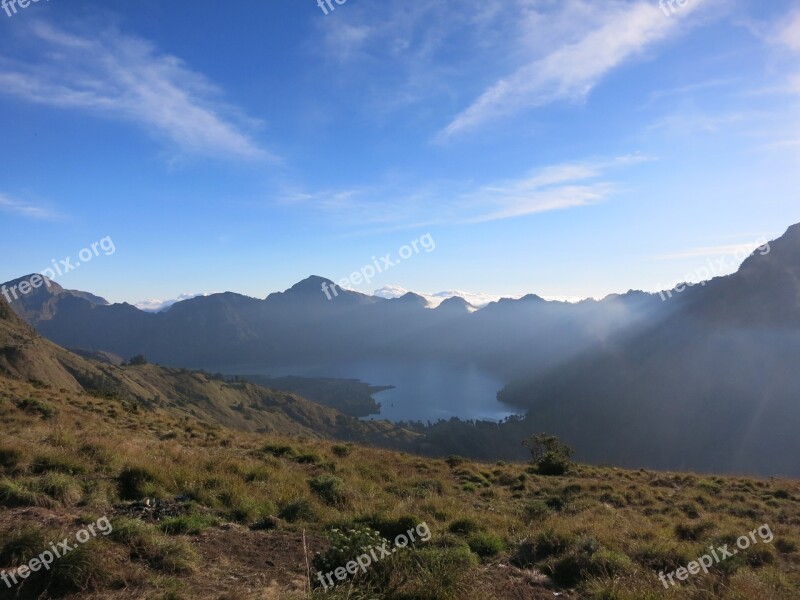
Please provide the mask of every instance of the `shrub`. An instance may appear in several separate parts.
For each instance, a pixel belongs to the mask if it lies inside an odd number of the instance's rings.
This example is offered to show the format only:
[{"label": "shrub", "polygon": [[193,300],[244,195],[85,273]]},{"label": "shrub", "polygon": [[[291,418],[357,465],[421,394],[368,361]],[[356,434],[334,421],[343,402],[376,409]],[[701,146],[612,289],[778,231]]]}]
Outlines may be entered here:
[{"label": "shrub", "polygon": [[6,479],[0,480],[0,506],[11,507],[45,506],[49,506],[53,503],[48,499],[40,494],[30,489],[25,485]]},{"label": "shrub", "polygon": [[316,513],[311,502],[306,499],[299,499],[285,505],[278,513],[278,517],[288,522],[292,523],[300,521],[312,521],[316,520]]},{"label": "shrub", "polygon": [[85,473],[86,469],[85,465],[71,457],[67,456],[42,455],[35,458],[30,469],[35,473],[41,473],[56,472],[71,475],[77,475]]},{"label": "shrub", "polygon": [[143,545],[149,537],[153,537],[155,532],[152,527],[137,519],[124,517],[112,520],[112,531],[108,536],[113,540],[129,546],[133,549]]},{"label": "shrub", "polygon": [[559,512],[566,508],[567,502],[565,498],[561,496],[550,496],[544,500],[544,502],[548,508],[554,511]]},{"label": "shrub", "polygon": [[502,552],[505,546],[504,542],[496,535],[489,533],[474,533],[467,538],[467,542],[472,552],[482,558],[486,558],[496,556]]},{"label": "shrub", "polygon": [[82,496],[81,488],[77,481],[68,475],[61,473],[49,473],[36,482],[36,488],[53,499],[65,505],[75,505],[81,500]]},{"label": "shrub", "polygon": [[153,568],[170,574],[190,573],[195,570],[199,557],[189,544],[181,540],[168,540],[154,527],[137,519],[125,518],[112,520],[113,529],[109,537],[113,540],[128,546],[132,558],[144,561]]},{"label": "shrub", "polygon": [[117,479],[120,498],[124,500],[141,500],[150,497],[157,497],[161,496],[161,486],[158,476],[152,471],[145,467],[126,467],[120,474]]},{"label": "shrub", "polygon": [[603,548],[592,555],[591,564],[590,568],[593,575],[611,578],[617,577],[627,572],[633,565],[629,557],[624,554],[618,552]]},{"label": "shrub", "polygon": [[329,475],[323,475],[312,478],[308,482],[310,489],[326,503],[331,506],[340,506],[346,503],[346,497],[344,489],[344,482],[337,477]]},{"label": "shrub", "polygon": [[218,525],[217,519],[209,515],[181,515],[183,516],[169,517],[164,519],[158,524],[158,528],[165,533],[171,535],[196,535],[208,528]]},{"label": "shrub", "polygon": [[108,545],[100,540],[91,540],[90,542],[77,546],[70,552],[54,562],[49,577],[48,589],[51,590],[51,594],[66,595],[73,592],[86,592],[99,589],[108,584],[111,580],[114,567],[108,549]]},{"label": "shrub", "polygon": [[300,455],[295,458],[296,462],[303,464],[311,464],[316,465],[321,463],[322,459],[319,455],[312,453],[305,453]]},{"label": "shrub", "polygon": [[256,467],[248,471],[245,476],[245,481],[252,483],[261,483],[269,481],[271,477],[271,474],[269,470],[263,467]]},{"label": "shrub", "polygon": [[576,539],[549,529],[539,533],[535,538],[526,540],[519,544],[516,551],[511,560],[513,564],[522,568],[528,568],[540,561],[553,556],[558,556],[564,553],[576,545]]},{"label": "shrub", "polygon": [[40,527],[27,525],[20,528],[12,532],[6,536],[0,549],[0,564],[7,566],[18,566],[29,562],[31,558],[38,556],[47,546],[48,539],[46,534]]},{"label": "shrub", "polygon": [[422,498],[426,498],[432,495],[442,495],[444,492],[444,486],[441,481],[434,479],[421,479],[413,482],[411,488],[412,493],[415,497]]},{"label": "shrub", "polygon": [[348,562],[356,560],[360,555],[368,553],[369,549],[380,547],[387,542],[378,532],[367,527],[358,527],[350,529],[333,529],[328,535],[331,542],[330,548],[323,554],[318,553],[313,560],[314,568],[324,573],[330,572],[340,567],[344,567]]},{"label": "shrub", "polygon": [[405,515],[394,518],[373,515],[359,520],[362,523],[379,532],[382,537],[388,540],[395,540],[398,536],[407,534],[410,530],[414,529],[424,521],[412,515]]},{"label": "shrub", "polygon": [[570,460],[575,451],[555,436],[542,433],[532,436],[523,442],[524,446],[530,450],[533,462],[539,474],[550,476],[559,476],[565,474],[572,465]]},{"label": "shrub", "polygon": [[581,581],[588,573],[591,567],[591,558],[589,554],[585,552],[570,552],[570,553],[557,559],[551,566],[552,576],[553,580],[559,585],[567,587],[572,587]]},{"label": "shrub", "polygon": [[113,465],[115,461],[115,456],[109,448],[98,444],[87,443],[81,446],[79,450],[81,454],[102,467],[107,467]]},{"label": "shrub", "polygon": [[709,530],[713,529],[713,523],[706,521],[694,523],[679,523],[675,528],[676,536],[680,539],[686,541],[699,541],[704,538]]},{"label": "shrub", "polygon": [[16,401],[16,407],[28,414],[41,416],[45,420],[50,420],[57,416],[58,410],[48,403],[34,399],[23,399]]},{"label": "shrub", "polygon": [[482,528],[475,520],[466,518],[457,520],[451,523],[447,530],[451,533],[462,536],[467,536],[479,532]]},{"label": "shrub", "polygon": [[[56,598],[75,592],[85,592],[98,589],[104,585],[111,579],[114,567],[109,558],[109,545],[97,540],[93,540],[85,544],[75,546],[71,552],[63,555],[51,565],[49,569],[32,572],[25,581],[25,591],[20,597],[45,597]],[[49,542],[65,537],[58,532],[46,531],[41,528],[28,526],[15,531],[8,536],[0,549],[0,564],[18,566],[24,565],[48,548]]]},{"label": "shrub", "polygon": [[746,552],[745,557],[746,563],[752,567],[759,567],[774,563],[776,558],[770,547],[763,545],[760,545],[749,548]]},{"label": "shrub", "polygon": [[466,458],[456,455],[449,455],[444,461],[452,468],[458,466],[467,462]]},{"label": "shrub", "polygon": [[21,451],[15,448],[8,447],[0,447],[0,469],[7,471],[13,470],[19,466],[23,459],[23,455]]},{"label": "shrub", "polygon": [[199,558],[192,546],[183,540],[165,540],[156,538],[155,542],[147,548],[147,552],[144,558],[151,567],[170,574],[188,574],[195,571]]},{"label": "shrub", "polygon": [[262,452],[277,457],[286,457],[290,458],[296,456],[297,452],[295,448],[289,445],[283,444],[267,444],[262,448]]},{"label": "shrub", "polygon": [[527,503],[524,510],[526,518],[530,521],[538,520],[542,519],[551,513],[551,507],[545,502],[541,500],[534,500],[528,503]]},{"label": "shrub", "polygon": [[[473,576],[478,560],[466,547],[446,548],[427,547],[419,549],[399,551],[392,558],[376,564],[368,572],[369,580],[375,584],[371,589],[381,591],[389,589],[393,591],[391,598],[407,600],[464,600],[477,597]],[[379,597],[378,593],[369,596],[369,598]]]},{"label": "shrub", "polygon": [[339,457],[344,457],[348,456],[351,452],[351,448],[349,445],[341,444],[337,444],[332,446],[331,450],[332,450],[333,454]]}]

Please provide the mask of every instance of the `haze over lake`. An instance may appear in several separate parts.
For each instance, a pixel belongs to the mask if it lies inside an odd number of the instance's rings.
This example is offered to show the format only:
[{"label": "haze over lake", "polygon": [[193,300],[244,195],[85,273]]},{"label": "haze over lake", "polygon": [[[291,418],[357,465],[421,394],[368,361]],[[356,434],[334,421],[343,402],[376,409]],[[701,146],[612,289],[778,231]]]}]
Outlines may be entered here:
[{"label": "haze over lake", "polygon": [[275,377],[292,375],[313,378],[329,377],[347,379],[358,379],[372,386],[394,386],[373,396],[381,405],[381,413],[368,418],[394,421],[410,421],[434,422],[455,417],[465,420],[473,419],[499,421],[521,412],[498,401],[495,394],[503,387],[503,381],[473,366],[453,364],[439,361],[415,361],[361,360],[334,365],[265,368],[255,365],[228,367],[222,370],[227,374],[238,374],[247,373]]}]

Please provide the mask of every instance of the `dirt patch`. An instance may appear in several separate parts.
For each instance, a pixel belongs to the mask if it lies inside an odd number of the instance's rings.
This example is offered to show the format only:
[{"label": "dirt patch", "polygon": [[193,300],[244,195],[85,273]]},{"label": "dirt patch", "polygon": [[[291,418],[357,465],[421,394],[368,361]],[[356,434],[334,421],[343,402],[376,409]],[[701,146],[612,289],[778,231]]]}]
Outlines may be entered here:
[{"label": "dirt patch", "polygon": [[52,510],[47,508],[31,507],[24,508],[0,508],[0,532],[15,530],[23,524],[32,525],[59,530],[77,531],[84,526],[76,523],[76,516],[63,510]]},{"label": "dirt patch", "polygon": [[[201,558],[201,566],[189,585],[195,591],[203,597],[211,597],[215,594],[234,593],[243,598],[256,598],[285,597],[278,592],[299,594],[306,590],[307,582],[306,555],[304,551],[302,532],[272,532],[252,531],[237,525],[228,525],[220,528],[210,529],[191,539]],[[307,558],[310,563],[315,552],[324,550],[328,543],[324,537],[312,534],[306,534]],[[266,593],[274,593],[279,595],[271,596]]]},{"label": "dirt patch", "polygon": [[479,577],[480,587],[487,598],[495,598],[505,600],[573,600],[579,597],[568,591],[559,589],[553,586],[549,578],[535,569],[520,569],[509,564],[500,562],[484,566]]}]

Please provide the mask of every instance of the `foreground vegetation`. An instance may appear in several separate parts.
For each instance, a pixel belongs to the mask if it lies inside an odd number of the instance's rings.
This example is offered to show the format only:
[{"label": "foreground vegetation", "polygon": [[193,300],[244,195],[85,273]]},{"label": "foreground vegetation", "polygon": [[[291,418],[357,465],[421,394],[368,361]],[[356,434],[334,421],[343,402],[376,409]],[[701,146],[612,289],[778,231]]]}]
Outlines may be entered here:
[{"label": "foreground vegetation", "polygon": [[[576,466],[560,476],[545,476],[528,464],[476,464],[456,457],[440,460],[306,438],[283,438],[231,430],[201,422],[190,415],[158,410],[133,410],[116,401],[0,377],[0,568],[18,567],[89,522],[107,515],[115,528],[111,535],[94,539],[13,590],[22,597],[131,598],[323,598],[433,600],[500,598],[585,598],[611,600],[671,598],[790,599],[800,595],[800,483],[792,481],[690,475]],[[431,540],[398,552],[329,591],[317,586],[315,571],[366,531],[387,541],[423,522],[431,529]],[[775,534],[774,542],[759,544],[671,589],[663,589],[657,572],[672,571],[697,559],[713,544],[729,543],[766,522]],[[0,598],[16,597],[0,582]]]}]

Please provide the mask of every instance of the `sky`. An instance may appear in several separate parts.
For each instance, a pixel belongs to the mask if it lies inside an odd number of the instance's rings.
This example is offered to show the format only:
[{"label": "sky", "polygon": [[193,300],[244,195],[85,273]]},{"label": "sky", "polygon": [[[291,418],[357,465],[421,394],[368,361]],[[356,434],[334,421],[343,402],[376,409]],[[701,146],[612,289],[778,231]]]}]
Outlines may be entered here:
[{"label": "sky", "polygon": [[430,293],[457,289],[490,296],[598,297],[631,289],[666,290],[713,261],[735,271],[734,253],[779,236],[800,218],[800,8],[795,1],[681,0],[659,6],[658,0],[508,0],[480,3],[451,0],[352,0],[321,7],[313,0],[169,0],[39,0],[24,7],[6,0],[0,17],[0,282],[70,262],[55,280],[66,288],[90,291],[115,302],[178,298],[183,294],[233,291],[256,297],[283,290],[312,274],[349,282],[360,292],[397,288]]}]

